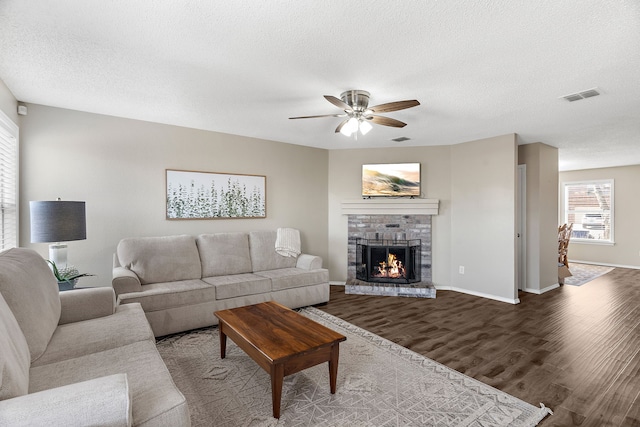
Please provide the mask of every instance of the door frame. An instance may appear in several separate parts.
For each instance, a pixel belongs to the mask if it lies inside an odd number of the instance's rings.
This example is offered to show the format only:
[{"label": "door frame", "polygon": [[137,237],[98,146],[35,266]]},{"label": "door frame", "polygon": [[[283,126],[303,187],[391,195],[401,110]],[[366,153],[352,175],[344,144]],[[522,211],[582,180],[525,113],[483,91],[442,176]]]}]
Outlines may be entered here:
[{"label": "door frame", "polygon": [[517,165],[517,186],[516,209],[516,287],[516,296],[518,290],[526,290],[527,278],[526,224],[527,226],[526,215],[526,164]]}]

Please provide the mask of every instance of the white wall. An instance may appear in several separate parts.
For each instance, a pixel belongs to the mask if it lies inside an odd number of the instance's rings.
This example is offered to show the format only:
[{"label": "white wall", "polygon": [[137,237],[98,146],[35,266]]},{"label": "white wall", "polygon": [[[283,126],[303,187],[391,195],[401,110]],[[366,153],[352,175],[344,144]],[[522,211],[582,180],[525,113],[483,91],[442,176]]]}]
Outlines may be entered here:
[{"label": "white wall", "polygon": [[[21,222],[20,231],[22,246],[32,247],[47,258],[47,243],[30,244],[29,200],[85,200],[87,212],[87,240],[69,243],[69,259],[83,272],[95,273],[99,277],[89,279],[89,285],[109,284],[111,276],[112,255],[120,238],[132,236],[147,236],[272,229],[279,227],[293,227],[301,229],[303,251],[327,258],[327,181],[328,151],[270,141],[87,113],[29,104],[29,112],[21,122]],[[165,220],[165,172],[166,168],[186,170],[267,175],[267,219]]]},{"label": "white wall", "polygon": [[[517,147],[515,134],[454,145],[451,151],[451,198],[452,202],[451,213],[452,235],[451,250],[451,288],[478,295],[489,296],[509,302],[517,301],[517,292],[515,284],[516,181]],[[464,266],[465,274],[459,273],[459,266]]]},{"label": "white wall", "polygon": [[640,165],[620,167],[582,170],[560,173],[560,183],[573,181],[614,179],[614,245],[602,245],[581,243],[571,239],[568,250],[568,257],[570,261],[581,261],[627,267],[640,268],[640,229],[639,225],[640,199],[638,186],[640,182]]}]

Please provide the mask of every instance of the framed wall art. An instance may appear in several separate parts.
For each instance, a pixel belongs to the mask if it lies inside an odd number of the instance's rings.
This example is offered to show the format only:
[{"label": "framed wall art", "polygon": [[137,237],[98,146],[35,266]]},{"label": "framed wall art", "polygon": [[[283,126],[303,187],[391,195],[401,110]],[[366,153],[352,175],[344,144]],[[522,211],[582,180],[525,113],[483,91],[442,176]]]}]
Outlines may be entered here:
[{"label": "framed wall art", "polygon": [[170,220],[187,219],[217,219],[240,218],[266,218],[266,176],[177,170],[166,169],[166,218]]}]

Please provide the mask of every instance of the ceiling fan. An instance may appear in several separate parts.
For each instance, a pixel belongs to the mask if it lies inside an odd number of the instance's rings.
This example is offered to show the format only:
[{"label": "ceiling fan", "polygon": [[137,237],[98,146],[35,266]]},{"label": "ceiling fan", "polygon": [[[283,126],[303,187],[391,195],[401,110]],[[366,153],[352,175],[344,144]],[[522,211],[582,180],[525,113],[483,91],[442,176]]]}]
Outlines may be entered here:
[{"label": "ceiling fan", "polygon": [[387,117],[377,115],[377,113],[383,113],[401,110],[417,106],[421,104],[416,100],[409,100],[392,102],[369,107],[368,105],[370,96],[369,92],[362,90],[349,90],[344,92],[340,95],[340,99],[330,95],[323,96],[329,102],[342,109],[345,113],[308,116],[292,117],[289,119],[299,119],[329,117],[347,117],[338,126],[335,130],[336,133],[340,132],[346,136],[357,135],[358,130],[363,136],[370,131],[372,127],[369,122],[381,125],[401,128],[407,125],[406,123]]}]

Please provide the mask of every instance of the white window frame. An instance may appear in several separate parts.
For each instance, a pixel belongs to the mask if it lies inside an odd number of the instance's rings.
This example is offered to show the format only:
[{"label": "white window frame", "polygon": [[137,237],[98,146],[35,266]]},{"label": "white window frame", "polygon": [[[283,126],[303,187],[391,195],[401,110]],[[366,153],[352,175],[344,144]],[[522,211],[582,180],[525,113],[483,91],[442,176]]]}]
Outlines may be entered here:
[{"label": "white window frame", "polygon": [[[0,161],[8,161],[13,168],[15,175],[13,178],[15,184],[13,197],[10,195],[5,198],[6,193],[2,193],[0,189],[0,210],[6,205],[12,208],[15,216],[14,231],[13,229],[14,240],[5,243],[4,227],[12,227],[11,222],[4,223],[3,215],[0,218],[0,251],[19,246],[19,186],[18,182],[19,176],[19,127],[2,111],[0,111],[0,136],[5,142],[10,142],[6,148],[4,144],[0,144]],[[7,188],[11,192],[11,186]],[[6,192],[7,187],[3,188]],[[7,147],[10,151],[6,151]],[[0,215],[4,213],[0,211]]]},{"label": "white window frame", "polygon": [[564,223],[569,224],[568,218],[569,212],[568,213],[567,186],[586,185],[608,184],[611,188],[610,205],[610,228],[609,239],[597,239],[581,238],[575,236],[577,229],[581,229],[581,224],[574,224],[573,230],[571,238],[571,242],[587,244],[606,245],[615,245],[614,233],[615,213],[614,215],[615,204],[614,200],[615,196],[614,179],[605,179],[603,180],[587,180],[564,182],[561,185],[561,190],[560,195],[561,199],[560,204],[561,208],[560,223]]}]

